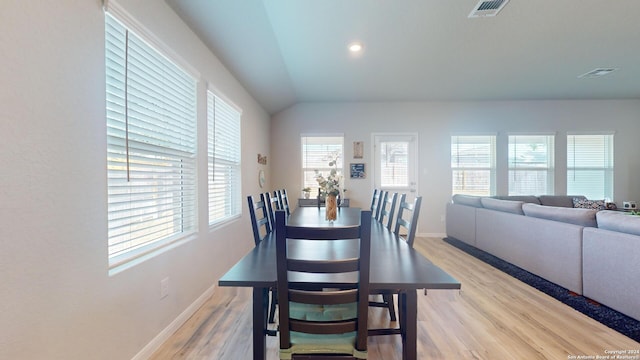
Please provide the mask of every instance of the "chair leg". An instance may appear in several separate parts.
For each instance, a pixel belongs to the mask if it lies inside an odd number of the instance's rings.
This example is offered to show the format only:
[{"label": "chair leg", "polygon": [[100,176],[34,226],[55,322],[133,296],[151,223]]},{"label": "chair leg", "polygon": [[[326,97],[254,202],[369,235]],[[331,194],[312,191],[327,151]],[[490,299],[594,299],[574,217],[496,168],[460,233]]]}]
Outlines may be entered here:
[{"label": "chair leg", "polygon": [[384,302],[386,303],[389,311],[390,319],[392,321],[396,321],[396,315],[394,301],[393,294],[384,294],[383,297]]},{"label": "chair leg", "polygon": [[269,315],[268,322],[272,324],[275,323],[274,316],[275,318],[275,314],[277,299],[277,293],[275,289],[273,289],[269,292],[271,292],[271,297]]}]

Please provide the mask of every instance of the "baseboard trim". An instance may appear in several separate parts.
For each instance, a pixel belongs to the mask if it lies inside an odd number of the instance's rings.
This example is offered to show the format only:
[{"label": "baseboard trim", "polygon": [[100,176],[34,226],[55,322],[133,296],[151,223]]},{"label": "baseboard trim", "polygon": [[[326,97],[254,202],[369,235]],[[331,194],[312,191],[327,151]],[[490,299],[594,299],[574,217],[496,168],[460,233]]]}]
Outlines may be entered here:
[{"label": "baseboard trim", "polygon": [[179,315],[164,329],[153,339],[137,354],[131,360],[148,360],[160,347],[167,340],[210,298],[217,287],[215,283],[201,295]]},{"label": "baseboard trim", "polygon": [[447,234],[443,233],[418,233],[420,234],[416,234],[416,236],[420,237],[439,238],[445,238]]}]

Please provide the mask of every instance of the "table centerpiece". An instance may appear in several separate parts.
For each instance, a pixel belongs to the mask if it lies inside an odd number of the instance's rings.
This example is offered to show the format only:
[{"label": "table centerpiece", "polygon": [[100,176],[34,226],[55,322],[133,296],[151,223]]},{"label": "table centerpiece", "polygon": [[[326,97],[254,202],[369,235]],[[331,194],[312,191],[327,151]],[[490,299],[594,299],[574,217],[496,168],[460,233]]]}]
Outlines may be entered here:
[{"label": "table centerpiece", "polygon": [[333,221],[337,219],[337,215],[338,203],[337,198],[340,194],[340,185],[342,181],[342,176],[338,171],[337,166],[339,155],[334,154],[328,164],[331,169],[328,175],[325,177],[320,171],[316,170],[316,181],[318,182],[320,190],[320,196],[325,197],[325,207],[326,213],[325,218],[329,221]]}]

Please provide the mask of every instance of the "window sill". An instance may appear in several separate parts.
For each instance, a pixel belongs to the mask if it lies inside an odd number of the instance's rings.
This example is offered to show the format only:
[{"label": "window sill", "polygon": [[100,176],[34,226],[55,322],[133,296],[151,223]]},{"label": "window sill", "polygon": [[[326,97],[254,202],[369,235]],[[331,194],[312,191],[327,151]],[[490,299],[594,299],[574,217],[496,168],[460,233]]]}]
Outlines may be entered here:
[{"label": "window sill", "polygon": [[115,257],[109,259],[109,276],[113,276],[144,262],[147,260],[180,246],[196,238],[195,232],[172,239],[169,239],[162,242],[151,244]]}]

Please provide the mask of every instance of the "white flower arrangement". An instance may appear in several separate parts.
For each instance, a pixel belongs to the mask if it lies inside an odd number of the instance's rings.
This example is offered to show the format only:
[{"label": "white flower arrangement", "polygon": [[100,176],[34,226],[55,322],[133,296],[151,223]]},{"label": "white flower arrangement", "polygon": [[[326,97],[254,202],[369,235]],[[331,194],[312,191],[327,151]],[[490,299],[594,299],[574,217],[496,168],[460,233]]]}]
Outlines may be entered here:
[{"label": "white flower arrangement", "polygon": [[342,175],[338,173],[337,166],[339,155],[338,153],[335,153],[330,156],[330,160],[328,164],[332,168],[329,174],[326,178],[317,170],[315,170],[316,175],[315,178],[319,185],[320,191],[320,196],[325,196],[329,195],[338,196],[341,191],[341,184],[343,180]]}]

